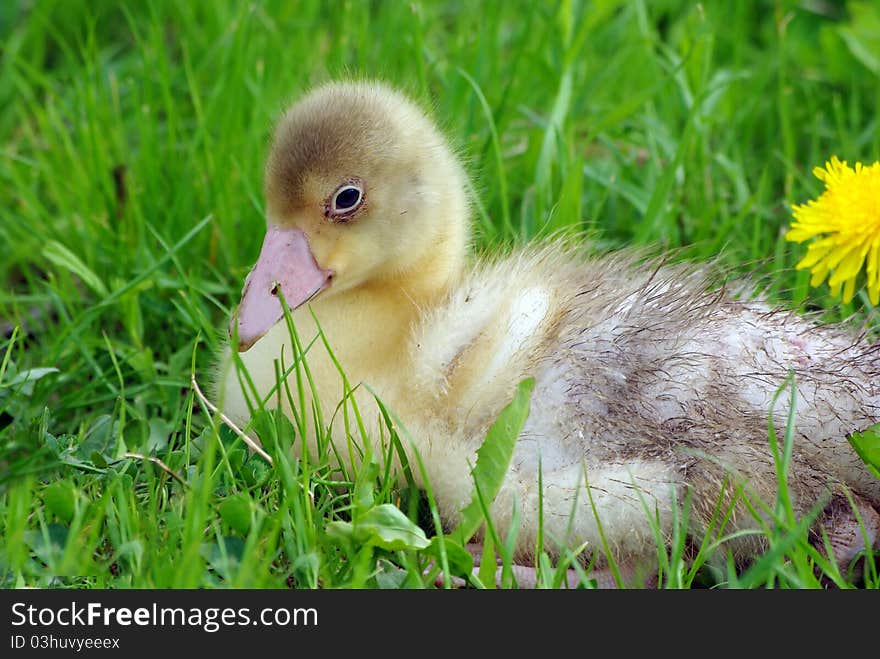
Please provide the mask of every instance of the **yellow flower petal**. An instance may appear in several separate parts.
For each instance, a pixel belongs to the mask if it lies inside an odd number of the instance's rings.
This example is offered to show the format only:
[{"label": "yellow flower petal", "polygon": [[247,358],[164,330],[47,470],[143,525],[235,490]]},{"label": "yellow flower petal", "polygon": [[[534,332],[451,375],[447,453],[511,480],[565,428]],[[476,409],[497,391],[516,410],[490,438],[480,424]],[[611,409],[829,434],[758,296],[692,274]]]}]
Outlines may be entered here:
[{"label": "yellow flower petal", "polygon": [[848,258],[851,253],[855,248],[854,246],[846,245],[842,245],[836,249],[832,250],[826,259],[828,266],[832,269],[836,269],[844,260]]},{"label": "yellow flower petal", "polygon": [[867,283],[869,298],[872,305],[877,306],[880,302],[880,239],[875,241],[867,260],[866,273],[868,282]]},{"label": "yellow flower petal", "polygon": [[838,282],[837,284],[833,285],[829,285],[829,291],[831,296],[835,298],[840,297],[840,293],[842,282]]},{"label": "yellow flower petal", "polygon": [[875,241],[871,248],[866,260],[866,271],[869,281],[872,279],[880,279],[880,241]]},{"label": "yellow flower petal", "polygon": [[818,198],[791,207],[794,221],[785,235],[786,241],[797,242],[812,240],[796,268],[811,270],[811,286],[818,286],[827,279],[832,296],[839,296],[843,287],[843,302],[852,301],[863,265],[865,269],[865,283],[871,303],[876,305],[880,296],[880,160],[867,167],[858,161],[853,168],[833,154],[823,168],[815,167],[812,173],[824,183],[825,189]]},{"label": "yellow flower petal", "polygon": [[836,269],[834,274],[829,280],[829,284],[834,284],[838,280],[842,281],[856,278],[864,262],[864,251],[853,246],[845,255],[838,264],[830,266]]},{"label": "yellow flower petal", "polygon": [[826,278],[830,270],[826,263],[820,263],[812,269],[812,274],[810,284],[813,287],[818,287]]},{"label": "yellow flower petal", "polygon": [[856,281],[855,276],[845,282],[842,299],[843,303],[850,303],[854,295],[855,285]]},{"label": "yellow flower petal", "polygon": [[821,260],[834,248],[834,240],[826,238],[822,240],[818,240],[808,246],[807,253],[803,259],[796,265],[796,269],[806,269],[811,268]]}]

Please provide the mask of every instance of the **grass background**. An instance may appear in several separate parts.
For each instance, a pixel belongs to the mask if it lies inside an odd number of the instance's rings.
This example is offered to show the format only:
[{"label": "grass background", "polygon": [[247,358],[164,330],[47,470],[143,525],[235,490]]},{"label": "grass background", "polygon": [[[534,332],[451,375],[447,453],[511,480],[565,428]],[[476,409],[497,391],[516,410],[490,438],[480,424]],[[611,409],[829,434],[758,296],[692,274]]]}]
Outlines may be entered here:
[{"label": "grass background", "polygon": [[[128,587],[421,587],[425,557],[416,550],[391,550],[332,537],[326,525],[350,516],[353,492],[376,502],[400,503],[416,519],[417,506],[381,472],[352,475],[359,487],[331,488],[326,465],[283,459],[271,470],[209,416],[192,397],[191,372],[203,383],[263,234],[261,170],[273,121],[287,104],[311,84],[347,75],[386,78],[426,102],[469,162],[478,201],[475,221],[480,249],[559,230],[591,231],[604,250],[632,244],[680,247],[697,259],[717,256],[735,271],[758,273],[771,295],[788,305],[829,308],[828,318],[867,318],[871,310],[864,294],[842,307],[793,269],[804,248],[783,241],[792,203],[815,197],[821,189],[810,170],[834,154],[852,163],[880,158],[880,8],[873,2],[559,2],[391,2],[215,2],[67,0],[13,0],[0,4],[0,573],[1,585]],[[801,529],[775,529],[772,556],[749,578],[716,569],[713,582],[730,585],[816,586]],[[696,577],[677,561],[663,585],[690,586]]]}]

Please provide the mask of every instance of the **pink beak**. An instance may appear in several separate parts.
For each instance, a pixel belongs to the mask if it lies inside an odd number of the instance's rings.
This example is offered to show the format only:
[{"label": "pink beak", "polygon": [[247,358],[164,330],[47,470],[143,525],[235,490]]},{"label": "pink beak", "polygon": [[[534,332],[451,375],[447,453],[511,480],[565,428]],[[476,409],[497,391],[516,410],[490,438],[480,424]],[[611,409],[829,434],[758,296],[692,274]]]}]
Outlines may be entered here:
[{"label": "pink beak", "polygon": [[282,291],[288,307],[293,310],[305,303],[329,286],[333,272],[319,267],[311,251],[306,235],[298,228],[285,228],[269,225],[257,262],[245,280],[239,307],[230,324],[229,331],[231,337],[235,336],[235,328],[232,323],[237,323],[238,347],[239,352],[245,352],[274,326],[284,315],[278,292]]}]

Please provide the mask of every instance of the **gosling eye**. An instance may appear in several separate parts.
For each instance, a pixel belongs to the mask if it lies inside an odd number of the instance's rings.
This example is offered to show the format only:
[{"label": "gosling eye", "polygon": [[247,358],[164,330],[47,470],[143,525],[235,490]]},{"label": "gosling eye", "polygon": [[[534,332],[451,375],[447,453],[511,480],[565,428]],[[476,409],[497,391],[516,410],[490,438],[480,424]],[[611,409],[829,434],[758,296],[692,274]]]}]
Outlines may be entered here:
[{"label": "gosling eye", "polygon": [[329,219],[336,221],[346,221],[351,218],[358,209],[362,206],[364,199],[363,184],[358,180],[354,180],[346,183],[339,187],[329,199],[326,205],[325,213]]}]

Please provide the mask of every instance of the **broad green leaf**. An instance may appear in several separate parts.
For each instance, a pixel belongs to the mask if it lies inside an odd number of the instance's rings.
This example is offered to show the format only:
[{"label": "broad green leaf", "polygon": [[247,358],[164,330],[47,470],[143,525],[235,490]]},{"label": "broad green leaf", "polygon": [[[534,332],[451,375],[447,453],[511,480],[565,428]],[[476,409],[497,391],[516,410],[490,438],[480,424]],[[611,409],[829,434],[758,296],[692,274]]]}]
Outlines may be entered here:
[{"label": "broad green leaf", "polygon": [[[455,541],[448,537],[443,537],[443,546],[446,554],[450,572],[454,575],[466,577],[470,575],[473,569],[474,559],[470,552]],[[425,553],[435,557],[439,563],[441,554],[439,537],[435,535],[426,549]]]},{"label": "broad green leaf", "polygon": [[271,467],[260,457],[255,454],[256,458],[252,456],[248,458],[241,471],[241,474],[247,484],[251,486],[261,485],[268,480],[271,474]]},{"label": "broad green leaf", "polygon": [[326,534],[331,538],[339,540],[354,541],[355,535],[354,525],[352,523],[344,521],[336,520],[326,524],[325,529]]},{"label": "broad green leaf", "polygon": [[[282,412],[275,408],[257,410],[252,417],[251,424],[261,441],[262,446],[271,454],[276,446],[278,451],[282,453],[289,453],[295,441],[296,431],[289,418]],[[234,435],[234,441],[240,441]]]},{"label": "broad green leaf", "polygon": [[858,432],[854,432],[846,437],[858,455],[865,463],[870,472],[877,478],[880,479],[880,424],[876,424]]},{"label": "broad green leaf", "polygon": [[149,429],[147,441],[146,450],[149,454],[155,454],[167,448],[170,436],[174,429],[173,425],[167,420],[157,417],[149,419]]},{"label": "broad green leaf", "polygon": [[205,543],[200,546],[200,553],[215,571],[222,575],[235,574],[238,570],[244,554],[245,542],[241,538],[234,536],[224,536],[212,544]]},{"label": "broad green leaf", "polygon": [[250,528],[251,522],[251,500],[248,495],[242,493],[226,497],[220,505],[219,510],[221,516],[224,522],[241,535],[246,536]]},{"label": "broad green leaf", "polygon": [[67,270],[78,277],[87,286],[103,298],[109,294],[107,287],[97,274],[93,271],[75,254],[59,242],[50,240],[43,249],[43,256],[54,264]]},{"label": "broad green leaf", "polygon": [[484,518],[480,498],[489,506],[499,491],[510,463],[519,434],[529,414],[529,402],[534,383],[534,378],[528,378],[519,383],[514,399],[501,412],[496,420],[489,429],[482,445],[477,452],[477,460],[472,472],[475,488],[471,495],[471,501],[461,513],[461,521],[452,536],[461,546],[465,545],[478,529]]},{"label": "broad green leaf", "polygon": [[237,448],[229,451],[227,456],[230,466],[235,474],[239,474],[247,458],[247,454],[244,448]]},{"label": "broad green leaf", "polygon": [[379,465],[373,459],[369,463],[365,463],[357,473],[354,491],[355,516],[359,515],[363,512],[369,511],[373,509],[374,499],[373,493],[374,493],[375,482],[379,471]]},{"label": "broad green leaf", "polygon": [[64,525],[54,522],[47,525],[45,530],[34,530],[26,531],[24,535],[25,542],[39,560],[48,565],[56,564],[61,561],[62,553],[68,541],[69,529]]},{"label": "broad green leaf", "polygon": [[147,441],[149,436],[150,425],[147,420],[139,418],[133,418],[126,421],[124,427],[124,434],[126,445],[140,452],[150,453],[150,449],[147,445]]},{"label": "broad green leaf", "polygon": [[495,588],[496,582],[496,572],[497,570],[494,540],[491,534],[487,533],[483,543],[483,549],[478,574],[480,580],[487,588],[491,589]]},{"label": "broad green leaf", "polygon": [[414,523],[392,504],[382,504],[372,508],[360,516],[355,524],[342,521],[335,521],[327,524],[326,531],[330,537],[352,541],[362,545],[372,546],[391,551],[407,549],[423,549],[430,544],[421,528]]},{"label": "broad green leaf", "polygon": [[73,486],[68,481],[62,480],[54,483],[45,488],[43,495],[43,500],[47,508],[54,514],[64,522],[68,523],[72,520],[75,510],[75,492]]},{"label": "broad green leaf", "polygon": [[42,367],[40,368],[34,368],[19,372],[8,384],[8,386],[15,386],[22,383],[32,381],[36,381],[49,374],[59,372],[59,369],[54,367]]},{"label": "broad green leaf", "polygon": [[114,441],[114,423],[111,415],[105,414],[96,418],[86,432],[83,439],[76,448],[76,453],[78,457],[84,460],[91,459],[93,453],[98,453],[104,455],[108,455],[112,452],[111,448]]},{"label": "broad green leaf", "polygon": [[380,559],[377,563],[377,570],[375,576],[377,586],[381,589],[400,589],[405,581],[408,573],[385,559]]},{"label": "broad green leaf", "polygon": [[102,454],[97,451],[93,451],[90,455],[90,460],[94,466],[100,469],[106,469],[109,463],[106,457]]},{"label": "broad green leaf", "polygon": [[363,543],[379,547],[391,551],[407,549],[424,549],[430,544],[421,528],[404,515],[398,508],[391,504],[381,504],[371,509],[366,513],[360,516],[355,528],[355,537]]},{"label": "broad green leaf", "polygon": [[29,396],[33,393],[34,385],[37,381],[48,375],[59,372],[59,369],[52,367],[41,367],[26,370],[18,373],[7,383],[3,383],[0,386],[19,390],[25,395]]}]

